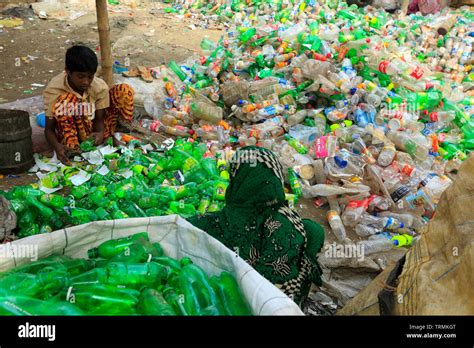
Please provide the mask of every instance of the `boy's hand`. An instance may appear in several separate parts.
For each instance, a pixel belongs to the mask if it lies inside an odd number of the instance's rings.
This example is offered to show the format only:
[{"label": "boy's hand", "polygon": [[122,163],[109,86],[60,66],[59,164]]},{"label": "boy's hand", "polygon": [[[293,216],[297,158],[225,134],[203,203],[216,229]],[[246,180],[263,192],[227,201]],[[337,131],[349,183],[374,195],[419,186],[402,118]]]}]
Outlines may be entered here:
[{"label": "boy's hand", "polygon": [[103,132],[94,132],[90,134],[89,138],[95,139],[94,140],[94,145],[97,146],[103,143]]},{"label": "boy's hand", "polygon": [[55,149],[56,154],[58,159],[65,165],[71,165],[71,163],[68,158],[66,154],[66,150],[64,146],[60,144],[58,144]]}]

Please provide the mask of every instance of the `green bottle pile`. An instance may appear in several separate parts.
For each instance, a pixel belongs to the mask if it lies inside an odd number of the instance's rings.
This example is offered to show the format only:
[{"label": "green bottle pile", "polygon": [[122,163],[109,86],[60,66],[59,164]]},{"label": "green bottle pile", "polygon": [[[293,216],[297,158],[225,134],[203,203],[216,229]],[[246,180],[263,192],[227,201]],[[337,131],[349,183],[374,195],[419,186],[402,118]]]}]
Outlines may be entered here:
[{"label": "green bottle pile", "polygon": [[21,266],[0,275],[0,315],[154,315],[158,316],[251,315],[252,313],[234,277],[226,271],[217,276],[210,277],[188,258],[178,260],[165,256],[159,243],[150,243],[147,232],[142,232],[123,238],[107,241],[88,251],[89,259],[75,259],[65,256],[51,256],[25,266]]},{"label": "green bottle pile", "polygon": [[[6,192],[0,192],[10,201],[12,210],[18,215],[18,237],[22,238],[40,233],[47,233],[67,226],[83,224],[93,221],[176,214],[185,218],[199,214],[218,211],[223,207],[229,179],[225,174],[225,170],[217,166],[217,159],[210,157],[204,158],[207,149],[205,144],[177,139],[174,146],[164,153],[154,152],[144,153],[139,146],[120,155],[116,153],[105,156],[105,163],[110,171],[106,176],[96,173],[98,167],[82,168],[92,174],[89,181],[79,186],[73,186],[70,180],[71,174],[77,173],[78,169],[67,167],[63,170],[51,174],[57,182],[71,188],[67,197],[57,194],[47,194],[31,186],[17,186]],[[119,174],[128,170],[132,175],[126,179]]]}]

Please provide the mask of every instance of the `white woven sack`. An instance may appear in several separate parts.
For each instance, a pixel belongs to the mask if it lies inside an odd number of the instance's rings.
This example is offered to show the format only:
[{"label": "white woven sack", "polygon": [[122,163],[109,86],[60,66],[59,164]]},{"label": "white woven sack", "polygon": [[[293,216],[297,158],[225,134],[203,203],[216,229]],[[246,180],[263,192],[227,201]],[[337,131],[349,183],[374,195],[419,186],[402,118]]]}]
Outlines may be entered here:
[{"label": "white woven sack", "polygon": [[[53,254],[66,255],[75,258],[87,258],[87,250],[97,246],[110,239],[115,239],[141,232],[148,232],[150,241],[160,243],[167,256],[174,258],[190,257],[194,263],[200,266],[210,275],[218,275],[223,271],[227,271],[235,276],[244,295],[250,305],[254,315],[303,315],[299,307],[287,296],[262,276],[234,252],[230,250],[217,240],[180,217],[176,215],[158,217],[134,218],[129,219],[106,221],[99,221],[25,238],[6,244],[10,251],[6,256],[14,255],[15,250],[22,250],[38,245],[38,260]],[[31,258],[0,257],[0,272],[31,262]]]}]

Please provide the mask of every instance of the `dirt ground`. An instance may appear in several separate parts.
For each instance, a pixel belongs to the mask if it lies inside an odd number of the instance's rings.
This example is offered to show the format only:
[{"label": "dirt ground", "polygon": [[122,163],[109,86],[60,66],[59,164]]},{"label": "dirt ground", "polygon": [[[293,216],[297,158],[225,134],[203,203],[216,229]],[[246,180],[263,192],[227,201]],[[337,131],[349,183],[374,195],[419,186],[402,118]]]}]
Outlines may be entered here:
[{"label": "dirt ground", "polygon": [[[30,84],[40,84],[45,86],[49,80],[64,69],[64,57],[67,48],[75,44],[83,44],[94,50],[99,50],[99,37],[95,12],[91,12],[73,21],[44,20],[33,14],[24,19],[24,24],[21,29],[7,28],[0,29],[0,104],[41,94],[45,87],[35,87]],[[148,4],[143,1],[141,6],[134,9],[125,7],[124,12],[114,13],[114,8],[109,12],[110,34],[114,56],[112,57],[124,64],[124,58],[129,57],[131,66],[142,65],[153,67],[166,63],[171,60],[181,61],[190,56],[200,52],[199,44],[206,35],[212,40],[217,40],[221,34],[220,28],[206,29],[199,27],[197,20],[190,18],[179,19],[173,14],[165,15],[161,9],[166,5],[159,3]],[[16,58],[20,58],[20,66],[18,66]],[[8,18],[0,14],[0,18]]]}]

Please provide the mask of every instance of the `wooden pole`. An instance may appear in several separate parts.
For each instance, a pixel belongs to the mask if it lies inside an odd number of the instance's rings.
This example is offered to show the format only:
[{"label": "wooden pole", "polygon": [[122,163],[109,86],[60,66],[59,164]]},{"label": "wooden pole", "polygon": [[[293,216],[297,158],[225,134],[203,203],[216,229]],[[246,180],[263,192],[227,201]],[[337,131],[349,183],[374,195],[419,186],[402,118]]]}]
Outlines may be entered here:
[{"label": "wooden pole", "polygon": [[102,77],[109,87],[113,87],[112,58],[111,46],[110,41],[110,29],[108,17],[107,6],[107,0],[96,0],[97,19],[99,35],[100,48],[100,52],[102,72]]}]

